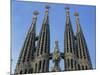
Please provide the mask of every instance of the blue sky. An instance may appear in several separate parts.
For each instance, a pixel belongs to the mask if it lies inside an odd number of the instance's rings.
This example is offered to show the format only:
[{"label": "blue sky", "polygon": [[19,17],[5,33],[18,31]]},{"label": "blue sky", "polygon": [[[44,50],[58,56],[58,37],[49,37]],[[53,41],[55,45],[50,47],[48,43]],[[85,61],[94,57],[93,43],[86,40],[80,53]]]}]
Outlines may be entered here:
[{"label": "blue sky", "polygon": [[[46,3],[30,2],[26,2],[12,1],[12,16],[11,14],[12,20],[12,60],[13,58],[12,66],[12,70],[14,71],[18,58],[20,52],[26,36],[28,30],[32,22],[33,12],[34,10],[38,10],[39,12],[36,28],[37,35],[39,34],[42,24],[44,16],[45,9],[45,5],[49,4],[51,8],[50,9],[49,13],[50,27],[50,43],[51,52],[55,51],[54,50],[54,44],[55,40],[58,40],[59,42],[59,47],[61,52],[65,51],[64,50],[64,34],[65,24],[66,16],[65,7],[66,5],[70,7],[70,15],[72,23],[72,28],[73,26],[74,33],[76,33],[76,25],[75,21],[74,12],[77,11],[79,12],[79,16],[82,29],[86,40],[90,55],[93,67],[94,69],[96,66],[96,54],[95,56],[96,50],[96,32],[96,14],[96,10],[95,6],[78,5],[64,4],[54,4]],[[52,61],[50,61],[50,68],[53,67]],[[59,65],[63,65],[63,60],[61,60],[61,64]],[[62,71],[64,67],[65,66],[61,66]]]}]

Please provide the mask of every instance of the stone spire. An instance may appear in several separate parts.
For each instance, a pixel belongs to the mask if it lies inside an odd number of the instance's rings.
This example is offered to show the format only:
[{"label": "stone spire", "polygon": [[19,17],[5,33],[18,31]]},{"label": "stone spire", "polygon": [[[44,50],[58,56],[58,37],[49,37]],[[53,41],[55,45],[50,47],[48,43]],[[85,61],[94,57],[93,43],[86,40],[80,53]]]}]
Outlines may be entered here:
[{"label": "stone spire", "polygon": [[92,69],[91,58],[90,60],[89,52],[87,46],[86,41],[84,36],[80,25],[79,16],[78,12],[74,12],[76,13],[74,14],[76,19],[76,29],[77,27],[76,38],[77,47],[76,50],[78,52],[76,52],[78,60],[78,70],[81,70]]},{"label": "stone spire", "polygon": [[74,17],[75,15],[76,21],[76,28],[77,32],[80,32],[81,29],[79,20],[79,16],[78,12],[75,12]]},{"label": "stone spire", "polygon": [[71,21],[70,18],[70,14],[69,7],[67,7],[65,8],[66,12],[66,23],[64,37],[64,60],[65,70],[75,70],[76,68],[76,64],[75,51],[75,40],[74,33],[72,27]]},{"label": "stone spire", "polygon": [[[37,69],[36,72],[48,72],[49,71],[49,53],[50,53],[50,29],[49,29],[49,8],[50,8],[49,6],[46,6],[45,16],[44,16],[44,20],[43,21],[42,27],[40,32],[40,35],[39,35],[39,40],[38,40],[37,49],[36,49],[36,63],[39,64],[37,65]],[[38,58],[39,58],[39,59]],[[38,59],[38,60],[37,60]]]},{"label": "stone spire", "polygon": [[57,72],[61,71],[59,63],[60,63],[61,56],[60,55],[58,44],[58,41],[55,41],[55,46],[53,54],[53,58],[54,66],[52,70],[53,72]]},{"label": "stone spire", "polygon": [[31,27],[30,27],[27,35],[23,46],[21,51],[19,57],[16,67],[15,74],[17,74],[24,73],[22,74],[30,73],[26,71],[25,73],[25,67],[27,67],[27,68],[31,66],[26,65],[28,66],[25,65],[26,63],[31,64],[28,62],[31,62],[32,61],[34,57],[33,58],[35,50],[35,45],[36,31],[36,27],[37,15],[39,14],[38,11],[34,11],[33,21],[32,22]]}]

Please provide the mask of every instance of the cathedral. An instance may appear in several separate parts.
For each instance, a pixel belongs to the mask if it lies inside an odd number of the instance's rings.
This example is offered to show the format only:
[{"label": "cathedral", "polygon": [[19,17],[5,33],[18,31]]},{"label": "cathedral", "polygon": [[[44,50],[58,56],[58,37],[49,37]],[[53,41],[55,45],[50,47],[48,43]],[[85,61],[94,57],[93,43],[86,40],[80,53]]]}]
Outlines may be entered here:
[{"label": "cathedral", "polygon": [[[39,12],[38,11],[34,11],[34,15],[33,18],[32,23],[29,29],[26,37],[22,48],[20,53],[19,56],[16,66],[14,74],[16,75],[19,74],[28,74],[37,73],[54,72],[60,72],[62,71],[59,64],[60,64],[61,59],[65,60],[64,61],[64,71],[68,71],[83,70],[87,70],[92,69],[92,65],[88,49],[84,35],[82,31],[82,30],[79,19],[79,13],[77,12],[74,13],[76,25],[76,35],[74,35],[74,34],[71,23],[70,15],[70,11],[69,7],[67,7],[65,8],[66,14],[66,19],[64,33],[64,40],[61,41],[64,41],[64,52],[60,52],[59,49],[59,45],[58,40],[55,40],[54,52],[50,53],[50,34],[49,17],[49,6],[46,6],[45,9],[45,13],[41,29],[38,37],[36,34],[36,28],[37,20]],[[49,71],[49,68],[50,60],[53,60],[53,64],[54,64],[51,71]]]}]

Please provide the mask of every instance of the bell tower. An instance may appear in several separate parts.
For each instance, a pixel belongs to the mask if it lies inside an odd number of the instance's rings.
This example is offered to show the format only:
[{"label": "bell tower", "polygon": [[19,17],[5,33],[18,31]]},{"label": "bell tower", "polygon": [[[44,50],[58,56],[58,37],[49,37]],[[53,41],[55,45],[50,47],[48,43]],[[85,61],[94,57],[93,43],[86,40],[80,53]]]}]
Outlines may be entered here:
[{"label": "bell tower", "polygon": [[35,46],[36,36],[36,27],[37,15],[39,14],[38,11],[34,11],[33,21],[32,22],[31,27],[30,27],[28,32],[23,46],[19,56],[15,71],[15,74],[23,74],[32,73],[33,71],[31,66],[31,62],[32,62],[34,58],[34,54],[36,50]]},{"label": "bell tower", "polygon": [[92,69],[91,59],[90,58],[89,53],[85,39],[84,34],[83,36],[83,32],[80,25],[79,16],[78,12],[75,12],[74,16],[75,14],[76,24],[76,30],[77,28],[76,37],[76,43],[77,45],[76,50],[77,52],[76,53],[78,60],[77,59],[78,63],[78,70],[83,70]]},{"label": "bell tower", "polygon": [[71,21],[70,18],[70,14],[69,7],[67,7],[65,8],[66,12],[66,23],[64,37],[64,59],[65,71],[69,71],[76,70],[76,62],[75,49],[75,38],[74,33],[72,27]]},{"label": "bell tower", "polygon": [[39,35],[38,44],[37,42],[36,56],[35,60],[36,64],[36,69],[35,67],[36,71],[34,72],[48,72],[49,70],[49,61],[50,47],[50,35],[49,22],[49,8],[51,7],[47,6],[46,5],[46,9],[44,18],[41,30]]}]

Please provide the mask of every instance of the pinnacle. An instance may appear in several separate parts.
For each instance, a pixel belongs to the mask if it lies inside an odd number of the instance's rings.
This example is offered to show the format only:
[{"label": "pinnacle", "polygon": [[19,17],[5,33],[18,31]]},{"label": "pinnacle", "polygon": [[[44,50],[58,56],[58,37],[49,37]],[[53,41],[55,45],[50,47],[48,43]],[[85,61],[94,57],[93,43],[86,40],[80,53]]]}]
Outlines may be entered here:
[{"label": "pinnacle", "polygon": [[75,12],[74,14],[75,16],[79,16],[78,12]]},{"label": "pinnacle", "polygon": [[34,15],[38,15],[39,13],[36,9],[33,13]]},{"label": "pinnacle", "polygon": [[48,5],[46,5],[45,8],[48,9],[51,7]]},{"label": "pinnacle", "polygon": [[67,6],[64,8],[67,10],[71,9]]}]

